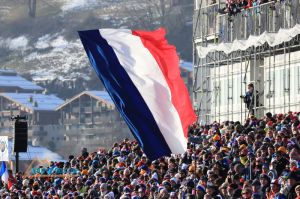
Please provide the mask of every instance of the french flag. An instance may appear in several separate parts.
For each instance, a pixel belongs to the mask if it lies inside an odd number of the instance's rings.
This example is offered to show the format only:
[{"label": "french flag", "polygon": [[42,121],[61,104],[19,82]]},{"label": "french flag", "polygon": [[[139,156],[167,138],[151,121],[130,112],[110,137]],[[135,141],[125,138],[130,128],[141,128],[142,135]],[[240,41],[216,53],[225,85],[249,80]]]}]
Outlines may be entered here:
[{"label": "french flag", "polygon": [[0,173],[1,179],[4,183],[8,184],[8,181],[9,177],[6,165],[7,164],[3,161],[2,161],[0,169]]},{"label": "french flag", "polygon": [[169,156],[172,154],[180,154],[185,152],[187,147],[187,140],[188,126],[196,120],[196,116],[194,112],[190,101],[188,92],[183,81],[180,76],[179,59],[174,46],[169,45],[165,37],[165,29],[161,28],[152,32],[144,31],[133,31],[125,29],[107,29],[79,31],[79,35],[91,64],[107,90],[123,118],[141,147],[150,160],[153,160],[163,156]]}]

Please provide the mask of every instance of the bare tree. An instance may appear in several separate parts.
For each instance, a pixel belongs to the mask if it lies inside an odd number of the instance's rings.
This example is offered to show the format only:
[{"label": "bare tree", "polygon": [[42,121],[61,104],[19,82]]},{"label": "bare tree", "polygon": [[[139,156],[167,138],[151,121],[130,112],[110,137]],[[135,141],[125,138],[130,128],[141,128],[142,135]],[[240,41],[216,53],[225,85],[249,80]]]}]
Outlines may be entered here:
[{"label": "bare tree", "polygon": [[134,24],[141,27],[142,28],[152,29],[159,26],[168,27],[172,24],[174,25],[174,23],[169,23],[173,20],[182,14],[180,7],[181,6],[177,6],[172,3],[175,0],[140,0],[138,5],[127,8],[127,12],[131,17],[133,25]]},{"label": "bare tree", "polygon": [[171,1],[173,0],[148,0],[147,2],[149,3],[150,7],[151,8],[152,8],[157,15],[157,19],[160,21],[160,25],[163,26],[167,25],[166,24],[167,16],[169,16],[172,10]]},{"label": "bare tree", "polygon": [[177,47],[179,52],[182,59],[188,60],[192,60],[191,40],[192,42],[192,27],[191,27],[193,8],[193,0],[139,0],[138,5],[133,5],[127,8],[125,12],[127,16],[130,16],[130,22],[126,25],[131,29],[142,29],[151,30],[155,29],[159,27],[165,27],[167,30],[167,35],[169,42],[173,44]]},{"label": "bare tree", "polygon": [[33,18],[36,16],[36,0],[30,0],[28,1],[29,11],[29,16]]}]

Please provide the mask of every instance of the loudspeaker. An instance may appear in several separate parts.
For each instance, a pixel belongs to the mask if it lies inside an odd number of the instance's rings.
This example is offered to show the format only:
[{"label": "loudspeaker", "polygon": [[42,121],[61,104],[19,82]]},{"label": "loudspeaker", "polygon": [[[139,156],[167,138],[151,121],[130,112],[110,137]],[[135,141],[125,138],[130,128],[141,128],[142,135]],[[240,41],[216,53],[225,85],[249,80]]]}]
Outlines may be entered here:
[{"label": "loudspeaker", "polygon": [[18,121],[18,119],[15,123],[15,128],[14,145],[14,152],[27,152],[28,138],[28,125],[26,121]]}]

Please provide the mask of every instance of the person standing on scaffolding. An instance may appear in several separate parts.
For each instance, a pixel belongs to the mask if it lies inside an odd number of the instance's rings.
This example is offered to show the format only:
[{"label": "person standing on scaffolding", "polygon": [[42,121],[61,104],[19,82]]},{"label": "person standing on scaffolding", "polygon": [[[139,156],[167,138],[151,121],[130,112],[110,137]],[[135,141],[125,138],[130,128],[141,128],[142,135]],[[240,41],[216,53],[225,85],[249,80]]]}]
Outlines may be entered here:
[{"label": "person standing on scaffolding", "polygon": [[256,106],[253,105],[255,105],[254,100],[255,102],[255,96],[253,95],[254,91],[254,87],[253,83],[249,83],[251,84],[248,84],[248,90],[245,95],[242,95],[239,97],[243,98],[245,105],[246,103],[247,108],[249,111],[249,115],[254,115],[254,109],[259,106],[259,98],[258,91],[256,91]]}]

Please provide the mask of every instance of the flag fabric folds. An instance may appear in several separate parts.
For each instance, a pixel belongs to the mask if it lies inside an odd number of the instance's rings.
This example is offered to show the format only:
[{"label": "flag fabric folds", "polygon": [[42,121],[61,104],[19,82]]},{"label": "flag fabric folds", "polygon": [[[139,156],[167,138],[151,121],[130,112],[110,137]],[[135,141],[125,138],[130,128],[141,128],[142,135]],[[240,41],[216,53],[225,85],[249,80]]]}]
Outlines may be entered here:
[{"label": "flag fabric folds", "polygon": [[107,29],[79,31],[79,35],[92,66],[113,100],[117,108],[147,156],[152,160],[172,154],[179,154],[185,152],[187,145],[187,138],[188,126],[196,120],[196,116],[194,112],[190,101],[188,92],[183,81],[180,76],[179,59],[174,46],[169,45],[165,37],[165,30],[162,28],[152,32],[142,31],[134,31],[122,29]]},{"label": "flag fabric folds", "polygon": [[8,183],[8,179],[9,177],[7,169],[6,164],[3,160],[1,166],[0,171],[1,180],[5,183],[7,184]]}]

